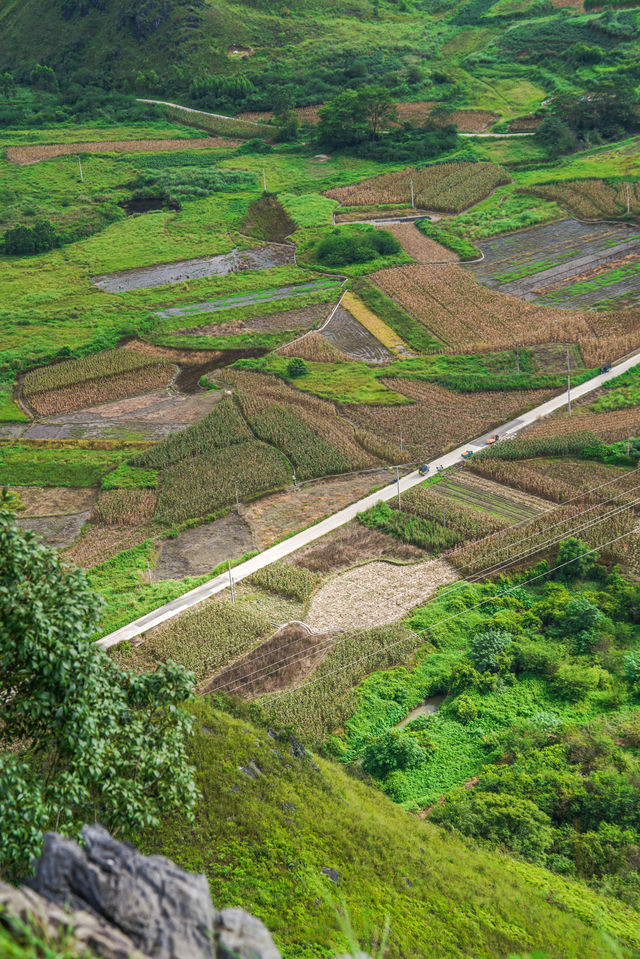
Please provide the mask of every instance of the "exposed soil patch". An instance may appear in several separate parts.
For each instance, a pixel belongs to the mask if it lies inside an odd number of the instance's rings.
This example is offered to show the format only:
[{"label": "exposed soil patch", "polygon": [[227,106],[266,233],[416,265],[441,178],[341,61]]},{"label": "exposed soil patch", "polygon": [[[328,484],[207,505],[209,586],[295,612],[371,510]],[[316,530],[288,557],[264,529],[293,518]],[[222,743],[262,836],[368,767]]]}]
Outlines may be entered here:
[{"label": "exposed soil patch", "polygon": [[347,356],[319,333],[312,332],[278,348],[278,355],[299,357],[312,362],[340,362],[348,360]]},{"label": "exposed soil patch", "polygon": [[232,149],[238,147],[242,141],[213,137],[214,138],[139,140],[120,140],[41,145],[26,145],[9,147],[7,151],[7,159],[22,165],[32,164],[63,155],[74,155],[82,153],[127,152],[152,152],[186,150],[209,148],[223,148]]},{"label": "exposed soil patch", "polygon": [[332,646],[332,635],[311,633],[300,624],[290,624],[283,627],[253,650],[208,681],[200,691],[205,694],[219,689],[226,694],[239,696],[246,699],[285,688],[296,683],[315,668]]},{"label": "exposed soil patch", "polygon": [[292,559],[293,563],[315,572],[324,574],[349,567],[367,560],[386,558],[409,561],[423,559],[426,553],[418,547],[403,543],[394,537],[376,530],[368,529],[354,522],[329,534],[316,543],[296,552]]},{"label": "exposed soil patch", "polygon": [[266,245],[259,248],[241,251],[236,249],[230,253],[173,262],[94,276],[92,280],[97,287],[107,292],[115,293],[172,284],[217,275],[225,275],[246,270],[262,270],[295,263],[295,250],[294,246],[276,245]]},{"label": "exposed soil patch", "polygon": [[152,574],[153,582],[207,574],[222,562],[239,558],[254,548],[253,538],[250,526],[235,513],[230,513],[216,521],[197,528],[184,530],[174,539],[163,540],[159,547],[159,557]]},{"label": "exposed soil patch", "polygon": [[304,308],[272,313],[222,324],[213,324],[176,331],[182,335],[209,335],[213,336],[236,335],[246,332],[259,332],[274,333],[307,330],[322,322],[326,317],[331,307],[330,303],[320,303]]},{"label": "exposed soil patch", "polygon": [[83,533],[70,547],[64,551],[64,556],[80,568],[89,569],[111,558],[124,550],[129,549],[139,544],[152,535],[152,527],[142,526],[133,529],[120,527],[89,526]]},{"label": "exposed soil patch", "polygon": [[426,562],[409,565],[375,561],[352,569],[335,577],[319,590],[313,597],[307,619],[308,626],[317,631],[332,629],[366,628],[395,621],[425,600],[440,586],[458,579],[458,572],[448,563],[440,558]]},{"label": "exposed soil patch", "polygon": [[91,510],[96,500],[97,495],[95,490],[83,488],[49,487],[21,487],[14,488],[25,508],[19,512],[19,517],[32,517],[43,516],[47,517],[67,515]]},{"label": "exposed soil patch", "polygon": [[295,490],[291,489],[264,497],[242,508],[242,515],[252,528],[257,548],[262,550],[283,536],[307,527],[312,523],[348,505],[375,488],[388,483],[390,474],[387,470],[377,470],[358,476],[321,480],[303,485]]},{"label": "exposed soil patch", "polygon": [[436,263],[448,263],[457,262],[459,258],[456,254],[424,234],[412,223],[389,223],[384,228],[398,240],[405,252],[418,262],[423,264]]},{"label": "exposed soil patch", "polygon": [[19,527],[26,530],[30,530],[42,538],[43,543],[55,548],[60,548],[70,545],[79,535],[90,514],[90,509],[83,512],[65,515],[43,516],[30,516],[18,515],[16,522]]},{"label": "exposed soil patch", "polygon": [[46,421],[29,426],[23,435],[28,438],[50,438],[55,439],[76,438],[141,439],[158,440],[195,422],[207,414],[225,395],[223,391],[200,391],[190,396],[168,389],[145,394],[130,398],[53,417]]},{"label": "exposed soil patch", "polygon": [[128,215],[142,214],[154,211],[158,211],[168,209],[179,210],[180,208],[176,201],[169,201],[162,197],[134,197],[127,200],[121,201],[118,205],[125,210]]},{"label": "exposed soil patch", "polygon": [[382,364],[388,363],[394,358],[388,349],[378,340],[347,310],[343,307],[339,306],[328,323],[321,332],[322,336],[336,348],[349,357],[369,363]]},{"label": "exposed soil patch", "polygon": [[267,351],[264,347],[251,349],[220,351],[216,358],[202,364],[185,366],[181,369],[174,383],[175,387],[185,393],[193,393],[200,389],[198,384],[200,376],[228,366],[240,359],[263,356]]}]

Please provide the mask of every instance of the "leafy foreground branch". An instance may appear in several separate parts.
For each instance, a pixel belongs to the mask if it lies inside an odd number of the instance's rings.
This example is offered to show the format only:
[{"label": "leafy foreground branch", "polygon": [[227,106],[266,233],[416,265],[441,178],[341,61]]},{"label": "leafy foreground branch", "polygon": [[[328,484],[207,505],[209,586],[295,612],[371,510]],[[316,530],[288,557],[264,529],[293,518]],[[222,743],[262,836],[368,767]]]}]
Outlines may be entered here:
[{"label": "leafy foreground branch", "polygon": [[0,742],[0,871],[12,878],[28,873],[46,830],[55,829],[74,837],[84,822],[100,819],[112,832],[158,825],[160,810],[177,805],[190,816],[197,797],[186,749],[192,721],[181,705],[193,697],[194,676],[173,663],[164,664],[154,673],[136,675],[120,669],[91,640],[97,626],[101,602],[90,590],[84,574],[64,566],[55,552],[17,527],[6,492],[0,501]]}]

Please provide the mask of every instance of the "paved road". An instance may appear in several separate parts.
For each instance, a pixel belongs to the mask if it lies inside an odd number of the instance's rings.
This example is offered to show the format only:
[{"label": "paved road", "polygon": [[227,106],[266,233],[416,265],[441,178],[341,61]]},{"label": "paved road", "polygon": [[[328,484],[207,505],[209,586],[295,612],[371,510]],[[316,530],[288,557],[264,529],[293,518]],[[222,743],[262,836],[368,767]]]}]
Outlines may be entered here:
[{"label": "paved road", "polygon": [[[337,512],[311,527],[268,549],[233,569],[233,581],[239,581],[276,561],[284,558],[353,520],[358,514],[379,502],[393,499],[398,494],[395,482]],[[106,649],[140,635],[147,630],[168,620],[206,599],[229,587],[229,576],[224,573],[99,640],[98,644]],[[460,464],[464,450],[477,451],[484,448],[487,437],[497,432],[502,437],[514,436],[525,427],[566,405],[567,397],[566,392],[558,396],[445,455],[430,461],[431,471],[440,466],[445,468]],[[619,363],[609,373],[601,374],[572,389],[571,396],[575,400],[595,390],[605,382],[640,364],[640,352]],[[415,471],[400,479],[400,490],[405,491],[422,482],[423,478]]]}]

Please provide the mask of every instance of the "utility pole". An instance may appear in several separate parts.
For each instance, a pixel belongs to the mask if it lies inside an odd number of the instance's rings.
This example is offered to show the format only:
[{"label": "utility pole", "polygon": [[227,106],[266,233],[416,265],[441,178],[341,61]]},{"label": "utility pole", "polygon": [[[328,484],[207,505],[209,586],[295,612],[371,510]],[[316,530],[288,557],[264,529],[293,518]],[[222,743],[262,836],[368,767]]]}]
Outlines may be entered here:
[{"label": "utility pole", "polygon": [[401,501],[400,478],[399,472],[399,468],[400,467],[396,466],[397,493],[398,499],[398,508],[400,512],[402,510]]},{"label": "utility pole", "polygon": [[78,160],[80,176],[80,182],[84,182],[81,160],[80,156],[78,156]]},{"label": "utility pole", "polygon": [[516,355],[516,360],[517,372],[519,375],[520,371],[519,352],[519,348],[517,344],[516,345],[515,349]]},{"label": "utility pole", "polygon": [[443,525],[446,529],[447,524],[446,517],[446,506],[443,506]]},{"label": "utility pole", "polygon": [[415,203],[414,182],[412,177],[410,181],[411,193],[411,203],[412,209],[416,210],[415,209]]},{"label": "utility pole", "polygon": [[234,481],[235,493],[236,505],[238,516],[240,511],[239,497],[237,481],[235,479]]},{"label": "utility pole", "polygon": [[152,583],[152,579],[149,561],[148,559],[146,561],[147,565],[148,579],[150,585]]},{"label": "utility pole", "polygon": [[626,183],[625,186],[626,193],[627,211],[628,216],[630,213],[630,188],[629,183]]},{"label": "utility pole", "polygon": [[400,442],[401,458],[403,458],[403,434],[401,429],[400,431]]},{"label": "utility pole", "polygon": [[232,603],[234,606],[236,601],[235,592],[235,588],[231,570],[230,560],[228,560],[228,568],[230,591]]},{"label": "utility pole", "polygon": [[265,193],[267,192],[265,168],[263,166],[262,170],[263,180],[263,189]]},{"label": "utility pole", "polygon": [[571,405],[570,382],[570,363],[569,350],[567,347],[567,358],[568,380],[568,415],[571,416]]},{"label": "utility pole", "polygon": [[630,452],[630,438],[628,438],[627,441],[627,456],[629,456]]}]

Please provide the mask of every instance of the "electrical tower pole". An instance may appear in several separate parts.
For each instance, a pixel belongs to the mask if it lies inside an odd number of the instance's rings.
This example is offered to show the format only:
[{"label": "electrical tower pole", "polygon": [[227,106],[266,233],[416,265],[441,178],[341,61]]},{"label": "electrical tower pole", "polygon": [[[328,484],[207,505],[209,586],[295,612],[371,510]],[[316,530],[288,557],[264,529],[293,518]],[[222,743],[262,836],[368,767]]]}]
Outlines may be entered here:
[{"label": "electrical tower pole", "polygon": [[397,488],[398,504],[398,508],[401,512],[402,507],[401,504],[400,476],[399,473],[399,468],[400,467],[396,466],[396,474]]},{"label": "electrical tower pole", "polygon": [[78,160],[80,176],[80,182],[84,182],[81,160],[80,156],[78,156]]},{"label": "electrical tower pole", "polygon": [[569,349],[567,349],[567,358],[568,380],[568,415],[571,416],[571,404],[570,381],[570,364]]}]

